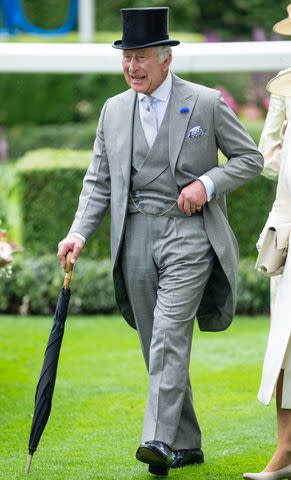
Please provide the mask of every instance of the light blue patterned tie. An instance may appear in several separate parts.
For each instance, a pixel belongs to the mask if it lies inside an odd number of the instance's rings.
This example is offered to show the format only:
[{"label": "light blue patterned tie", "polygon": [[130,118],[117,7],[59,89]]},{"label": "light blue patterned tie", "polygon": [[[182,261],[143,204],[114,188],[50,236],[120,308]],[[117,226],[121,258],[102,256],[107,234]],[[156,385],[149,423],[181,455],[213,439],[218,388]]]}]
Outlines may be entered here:
[{"label": "light blue patterned tie", "polygon": [[157,123],[157,116],[152,104],[153,100],[153,97],[149,96],[145,96],[144,101],[146,104],[144,111],[143,120],[143,126],[146,139],[149,146],[151,148],[154,142],[158,132]]}]

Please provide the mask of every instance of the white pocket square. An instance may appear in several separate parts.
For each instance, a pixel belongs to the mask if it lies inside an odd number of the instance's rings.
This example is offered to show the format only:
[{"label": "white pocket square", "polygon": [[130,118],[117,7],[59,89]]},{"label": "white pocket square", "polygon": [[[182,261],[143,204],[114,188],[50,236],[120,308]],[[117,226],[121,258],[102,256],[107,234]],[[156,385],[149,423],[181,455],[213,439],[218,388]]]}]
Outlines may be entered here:
[{"label": "white pocket square", "polygon": [[202,136],[205,133],[201,127],[201,126],[198,125],[194,127],[187,133],[188,138],[193,138]]}]

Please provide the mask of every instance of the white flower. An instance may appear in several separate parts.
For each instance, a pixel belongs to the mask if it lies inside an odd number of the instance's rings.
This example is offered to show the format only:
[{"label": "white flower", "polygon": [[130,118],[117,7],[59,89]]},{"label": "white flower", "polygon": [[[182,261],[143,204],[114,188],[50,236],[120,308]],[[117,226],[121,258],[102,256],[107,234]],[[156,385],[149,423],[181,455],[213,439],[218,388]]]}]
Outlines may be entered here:
[{"label": "white flower", "polygon": [[12,261],[12,258],[13,250],[10,244],[4,241],[0,241],[0,259],[1,259],[7,262]]}]

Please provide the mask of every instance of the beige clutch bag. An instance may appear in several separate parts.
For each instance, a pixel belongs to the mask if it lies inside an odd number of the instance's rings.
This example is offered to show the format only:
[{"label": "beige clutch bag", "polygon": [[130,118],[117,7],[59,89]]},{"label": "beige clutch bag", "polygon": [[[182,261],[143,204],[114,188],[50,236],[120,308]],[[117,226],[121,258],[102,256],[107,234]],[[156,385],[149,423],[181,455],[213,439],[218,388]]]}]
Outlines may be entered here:
[{"label": "beige clutch bag", "polygon": [[289,243],[289,236],[291,232],[291,222],[277,227],[269,227],[267,231],[258,254],[258,256],[255,267],[258,270],[268,276],[273,276],[280,275],[283,271],[287,256]]}]

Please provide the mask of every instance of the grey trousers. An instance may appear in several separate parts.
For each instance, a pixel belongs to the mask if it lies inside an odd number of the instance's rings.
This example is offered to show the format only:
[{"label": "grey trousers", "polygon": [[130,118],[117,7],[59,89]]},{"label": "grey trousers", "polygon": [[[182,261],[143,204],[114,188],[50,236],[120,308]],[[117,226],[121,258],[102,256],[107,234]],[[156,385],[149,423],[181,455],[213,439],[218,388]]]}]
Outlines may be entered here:
[{"label": "grey trousers", "polygon": [[126,288],[135,318],[140,341],[149,376],[149,390],[143,428],[142,441],[157,440],[165,442],[175,450],[180,449],[197,448],[201,447],[201,433],[194,409],[189,374],[189,365],[191,349],[194,318],[213,265],[214,254],[204,228],[203,215],[171,218],[166,216],[156,217],[136,213],[128,214],[121,256],[123,274]]}]

